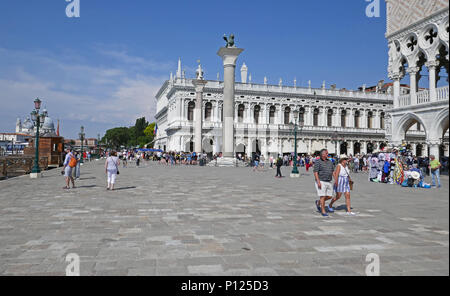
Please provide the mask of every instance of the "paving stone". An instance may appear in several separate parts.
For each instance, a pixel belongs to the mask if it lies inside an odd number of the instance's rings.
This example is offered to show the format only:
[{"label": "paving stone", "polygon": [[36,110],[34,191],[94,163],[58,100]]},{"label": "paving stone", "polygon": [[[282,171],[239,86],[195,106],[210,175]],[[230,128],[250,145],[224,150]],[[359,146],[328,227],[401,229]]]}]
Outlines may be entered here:
[{"label": "paving stone", "polygon": [[[132,166],[122,169],[115,192],[105,191],[103,165],[101,161],[83,164],[81,180],[77,181],[78,189],[62,191],[63,179],[56,170],[44,172],[44,178],[35,181],[25,177],[0,181],[0,275],[65,275],[67,253],[77,253],[81,260],[80,271],[82,275],[337,275],[365,275],[367,253],[379,254],[382,275],[449,275],[449,221],[448,176],[442,176],[443,188],[431,191],[406,189],[399,186],[370,183],[364,173],[354,174],[353,178],[358,185],[352,193],[352,204],[357,217],[346,217],[341,210],[324,220],[316,211],[313,201],[317,199],[313,185],[313,176],[303,171],[300,179],[275,179],[273,170],[254,172],[248,168],[223,168],[182,166],[168,167],[145,161],[139,170]],[[289,175],[290,168],[283,168],[283,174]]]}]

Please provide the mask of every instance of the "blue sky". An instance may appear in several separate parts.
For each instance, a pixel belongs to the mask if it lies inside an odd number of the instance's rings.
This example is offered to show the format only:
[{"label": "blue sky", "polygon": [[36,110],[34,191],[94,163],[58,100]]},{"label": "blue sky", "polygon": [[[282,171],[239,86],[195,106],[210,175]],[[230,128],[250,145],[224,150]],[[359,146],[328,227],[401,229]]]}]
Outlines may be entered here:
[{"label": "blue sky", "polygon": [[306,86],[309,79],[314,87],[319,87],[324,79],[328,86],[334,83],[340,88],[355,89],[363,84],[374,85],[381,79],[387,80],[387,43],[384,36],[386,27],[385,2],[381,1],[381,18],[366,18],[365,10],[368,3],[364,0],[327,0],[317,1],[295,0],[224,1],[208,0],[187,1],[117,0],[81,0],[81,18],[66,18],[66,0],[1,0],[0,8],[0,131],[14,131],[16,117],[25,117],[31,110],[35,96],[42,97],[51,117],[61,119],[61,132],[66,137],[76,137],[80,126],[85,125],[87,136],[94,137],[111,127],[132,125],[137,117],[145,116],[152,121],[156,105],[154,95],[170,73],[176,71],[177,58],[181,57],[188,76],[193,76],[197,58],[202,61],[207,79],[215,79],[217,72],[223,72],[217,50],[224,45],[223,34],[235,33],[237,45],[246,49],[238,61],[238,68],[245,61],[255,83],[262,83],[264,76],[268,77],[270,83],[277,84],[280,77],[287,84],[291,84],[296,76],[298,85]]}]

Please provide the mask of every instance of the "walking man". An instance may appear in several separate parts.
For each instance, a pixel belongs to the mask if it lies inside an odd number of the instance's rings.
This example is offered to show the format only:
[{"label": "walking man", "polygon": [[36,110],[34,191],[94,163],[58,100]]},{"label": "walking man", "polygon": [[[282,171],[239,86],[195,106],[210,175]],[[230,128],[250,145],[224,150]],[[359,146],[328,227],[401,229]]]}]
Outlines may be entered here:
[{"label": "walking man", "polygon": [[283,161],[279,155],[276,161],[276,165],[277,169],[276,177],[281,178],[282,178],[281,169],[281,168],[283,165]]},{"label": "walking man", "polygon": [[316,160],[314,167],[315,186],[320,200],[316,200],[316,205],[317,209],[324,217],[328,217],[328,215],[325,206],[325,202],[331,199],[333,194],[333,187],[332,182],[334,169],[333,164],[328,158],[328,149],[323,149],[320,153],[320,159]]}]

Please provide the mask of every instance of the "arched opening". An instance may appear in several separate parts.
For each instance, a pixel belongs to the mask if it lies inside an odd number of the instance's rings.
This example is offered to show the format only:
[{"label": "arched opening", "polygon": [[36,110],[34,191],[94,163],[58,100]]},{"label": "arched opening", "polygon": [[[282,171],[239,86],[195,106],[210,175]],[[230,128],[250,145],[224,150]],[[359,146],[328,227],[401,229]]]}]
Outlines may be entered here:
[{"label": "arched opening", "polygon": [[241,123],[244,121],[244,114],[245,106],[243,104],[239,104],[241,105],[238,105],[238,122]]},{"label": "arched opening", "polygon": [[374,144],[370,142],[368,143],[367,144],[367,153],[370,154],[374,152]]},{"label": "arched opening", "polygon": [[371,129],[373,128],[372,124],[373,122],[372,118],[373,120],[373,112],[371,111],[369,111],[367,115],[367,128]]},{"label": "arched opening", "polygon": [[298,121],[299,119],[299,124],[302,123],[304,124],[305,120],[304,116],[305,114],[305,110],[302,106],[299,110],[299,114]]},{"label": "arched opening", "polygon": [[274,124],[275,122],[275,114],[276,110],[275,106],[271,106],[269,110],[269,122],[270,124]]},{"label": "arched opening", "polygon": [[347,155],[348,149],[347,151],[348,144],[345,142],[344,142],[340,144],[340,153],[343,154]]},{"label": "arched opening", "polygon": [[358,109],[356,112],[355,110],[354,119],[354,124],[355,128],[359,128],[360,126],[360,112]]},{"label": "arched opening", "polygon": [[[419,66],[419,73],[417,73],[417,78],[416,76],[417,82],[417,92],[418,92],[424,89],[428,89],[430,85],[429,81],[427,78],[429,77],[428,68],[424,66],[427,60],[425,53],[421,51],[418,56],[417,65],[418,68]],[[423,80],[422,77],[426,77]]]},{"label": "arched opening", "polygon": [[381,112],[380,117],[380,129],[385,129],[385,113],[383,112]]},{"label": "arched opening", "polygon": [[211,121],[212,113],[212,104],[209,102],[208,101],[205,105],[205,121]]},{"label": "arched opening", "polygon": [[[448,49],[446,45],[442,42],[441,42],[438,48],[438,53],[436,57],[439,62],[439,66],[438,66],[436,78],[437,82],[437,87],[441,87],[448,86],[449,84],[448,76],[449,68],[449,60],[447,59],[448,53]],[[439,79],[441,78],[439,74],[439,73],[445,71],[446,71],[447,77],[446,79]],[[448,26],[447,29],[448,31]]]},{"label": "arched opening", "polygon": [[289,124],[290,122],[290,115],[291,111],[290,107],[286,107],[284,113],[284,124]]},{"label": "arched opening", "polygon": [[318,126],[319,124],[319,110],[317,107],[315,110],[314,108],[313,115],[313,126]]},{"label": "arched opening", "polygon": [[258,139],[255,139],[252,143],[252,157],[254,157],[256,155],[261,155],[260,143]]},{"label": "arched opening", "polygon": [[206,139],[203,139],[202,146],[203,152],[207,154],[208,156],[212,156],[213,149],[214,143],[213,139],[208,138],[204,138]]},{"label": "arched opening", "polygon": [[188,152],[192,153],[194,150],[194,142],[192,141],[188,141],[190,142],[187,142],[185,146],[185,151],[183,152]]},{"label": "arched opening", "polygon": [[246,154],[246,147],[245,145],[241,143],[236,146],[236,158],[242,157],[240,158],[242,159]]},{"label": "arched opening", "polygon": [[333,111],[332,109],[328,109],[327,114],[327,126],[330,127],[332,126],[332,121]]},{"label": "arched opening", "polygon": [[188,108],[188,121],[193,121],[194,119],[194,115],[195,103],[191,101],[190,103],[189,101]]},{"label": "arched opening", "polygon": [[361,152],[361,144],[359,142],[355,142],[354,145],[354,150],[353,148],[354,155],[362,153]]},{"label": "arched opening", "polygon": [[423,146],[422,144],[418,144],[417,146],[416,144],[416,148],[415,155],[419,157],[423,156]]},{"label": "arched opening", "polygon": [[254,108],[254,122],[255,124],[259,124],[259,120],[260,112],[261,109],[259,105],[256,105]]},{"label": "arched opening", "polygon": [[341,127],[346,127],[346,118],[347,114],[346,110],[343,110],[341,113]]},{"label": "arched opening", "polygon": [[[397,129],[394,127],[393,131],[395,135],[394,139],[398,142],[404,141],[407,142],[426,142],[426,135],[427,131],[426,131],[421,119],[416,115],[411,113],[406,114],[399,120]],[[422,128],[423,126],[423,131],[417,131],[411,128],[419,123]]]}]

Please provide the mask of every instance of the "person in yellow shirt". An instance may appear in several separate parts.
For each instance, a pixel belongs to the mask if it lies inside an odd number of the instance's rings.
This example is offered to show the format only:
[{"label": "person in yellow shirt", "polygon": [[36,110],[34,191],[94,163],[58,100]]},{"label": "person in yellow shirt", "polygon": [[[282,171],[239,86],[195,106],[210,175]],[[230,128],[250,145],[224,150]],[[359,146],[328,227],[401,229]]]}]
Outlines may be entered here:
[{"label": "person in yellow shirt", "polygon": [[441,163],[436,159],[434,155],[431,155],[430,158],[429,168],[431,172],[432,180],[432,186],[436,186],[436,182],[439,189],[441,187],[440,178],[440,173]]}]

